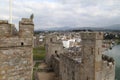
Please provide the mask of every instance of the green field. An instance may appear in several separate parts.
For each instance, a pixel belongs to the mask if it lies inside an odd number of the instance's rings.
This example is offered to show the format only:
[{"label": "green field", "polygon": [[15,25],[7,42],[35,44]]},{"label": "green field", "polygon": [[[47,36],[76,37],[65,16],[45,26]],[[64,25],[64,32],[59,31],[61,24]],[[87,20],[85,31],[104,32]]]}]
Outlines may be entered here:
[{"label": "green field", "polygon": [[[33,48],[33,58],[34,62],[36,60],[44,60],[45,59],[45,55],[46,51],[45,53],[45,47],[36,47],[38,48]],[[34,73],[38,68],[38,65],[41,63],[37,62],[36,63],[34,66],[33,71],[33,79],[31,80],[35,80]]]},{"label": "green field", "polygon": [[45,57],[45,52],[46,54],[45,49],[45,47],[36,47],[38,48],[33,48],[33,60],[43,60]]}]

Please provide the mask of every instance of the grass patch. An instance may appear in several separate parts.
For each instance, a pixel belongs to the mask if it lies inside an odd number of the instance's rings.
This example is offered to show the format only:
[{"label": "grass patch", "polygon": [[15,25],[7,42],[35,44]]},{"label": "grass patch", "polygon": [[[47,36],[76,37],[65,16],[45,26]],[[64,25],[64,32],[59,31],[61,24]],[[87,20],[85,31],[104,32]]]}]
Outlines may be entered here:
[{"label": "grass patch", "polygon": [[45,49],[45,47],[36,47],[38,48],[33,48],[33,60],[43,60],[45,57],[45,52],[46,54]]},{"label": "grass patch", "polygon": [[33,72],[32,76],[32,80],[35,80],[34,74],[34,70]]},{"label": "grass patch", "polygon": [[33,66],[37,68],[39,68],[37,67],[41,64],[39,62],[35,62],[37,63]]}]

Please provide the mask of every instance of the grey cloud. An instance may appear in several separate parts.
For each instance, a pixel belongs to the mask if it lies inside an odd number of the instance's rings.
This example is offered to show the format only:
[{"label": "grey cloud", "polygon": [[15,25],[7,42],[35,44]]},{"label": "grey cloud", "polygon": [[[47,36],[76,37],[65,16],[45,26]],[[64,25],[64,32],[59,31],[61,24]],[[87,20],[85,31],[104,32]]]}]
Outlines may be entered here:
[{"label": "grey cloud", "polygon": [[[118,24],[120,21],[120,1],[118,0],[83,0],[56,0],[52,1],[42,0],[37,1],[33,0],[15,0],[13,4],[13,14],[14,18],[13,19],[15,24],[17,24],[20,19],[20,18],[25,17],[30,17],[28,16],[32,13],[34,13],[35,17],[34,21],[35,23],[35,29],[44,29],[52,27],[56,27],[73,26],[77,27],[90,26],[103,26],[107,25]],[[9,12],[8,9],[8,3],[6,3],[5,6],[4,5],[2,6],[6,8],[7,9],[0,8],[1,11],[2,9],[2,12],[0,12],[1,15],[5,14],[7,18],[9,16],[8,13]]]}]

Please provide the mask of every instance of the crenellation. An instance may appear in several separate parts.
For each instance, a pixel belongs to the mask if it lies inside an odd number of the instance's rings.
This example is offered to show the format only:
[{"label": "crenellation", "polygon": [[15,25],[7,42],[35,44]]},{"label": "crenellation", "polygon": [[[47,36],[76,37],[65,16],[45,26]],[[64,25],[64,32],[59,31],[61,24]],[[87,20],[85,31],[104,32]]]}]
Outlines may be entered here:
[{"label": "crenellation", "polygon": [[[57,54],[58,55],[62,53],[63,53],[63,49],[62,42],[57,42],[56,35],[48,35],[46,38],[46,44],[45,42],[46,46],[46,53],[47,51],[46,55],[46,59],[45,57],[46,64],[47,62],[50,67],[51,65],[52,58],[51,57]],[[49,52],[49,53],[48,54],[48,52]]]},{"label": "crenellation", "polygon": [[82,40],[87,39],[89,40],[94,39],[94,40],[98,39],[102,40],[103,38],[103,33],[101,32],[82,32],[80,33],[81,35]]},{"label": "crenellation", "polygon": [[0,24],[8,24],[8,20],[0,20]]},{"label": "crenellation", "polygon": [[19,24],[28,25],[33,25],[34,26],[33,20],[26,18],[22,18],[22,19],[19,23]]},{"label": "crenellation", "polygon": [[[102,53],[103,49],[102,50],[103,40],[103,33],[101,32],[82,32],[80,36],[81,36],[82,41],[81,43],[81,47],[77,47],[79,48],[78,50],[76,49],[69,50],[62,48],[62,47],[58,42],[54,35],[54,41],[51,34],[51,36],[47,36],[46,45],[46,51],[47,49],[46,58],[46,62],[47,60],[49,61],[48,65],[50,64],[55,72],[59,78],[59,80],[115,80],[115,62],[113,58],[105,55]],[[58,50],[59,47],[61,47],[60,52]],[[58,51],[57,53],[57,55],[55,51]]]},{"label": "crenellation", "polygon": [[22,18],[22,21],[25,22],[32,22],[33,24],[33,20],[28,18]]},{"label": "crenellation", "polygon": [[103,54],[102,56],[102,60],[104,61],[108,61],[106,62],[110,63],[114,64],[115,62],[113,58]]},{"label": "crenellation", "polygon": [[1,23],[0,26],[0,37],[7,37],[11,36],[11,25],[7,23]]},{"label": "crenellation", "polygon": [[0,37],[3,37],[1,38],[6,37],[17,36],[18,32],[17,29],[16,29],[14,24],[7,23],[9,22],[5,20],[6,21],[2,21],[1,19],[0,28]]},{"label": "crenellation", "polygon": [[[23,18],[19,23],[19,37],[22,38],[28,38],[33,37],[34,32],[34,28],[33,25],[34,27],[33,22],[31,19],[28,19],[24,18],[26,19]],[[29,35],[29,36],[28,37],[28,35]]]},{"label": "crenellation", "polygon": [[[2,34],[0,36],[1,37],[0,40],[0,65],[1,63],[0,68],[0,80],[19,80],[17,79],[22,80],[32,80],[32,75],[33,63],[32,50],[33,40],[33,36],[34,26],[32,21],[29,18],[27,19],[28,18],[22,20],[30,23],[26,23],[26,25],[20,24],[19,31],[20,29],[19,33],[16,29],[15,26],[10,24],[6,21],[1,24],[0,25],[0,31]],[[27,25],[28,24],[30,25]]]}]

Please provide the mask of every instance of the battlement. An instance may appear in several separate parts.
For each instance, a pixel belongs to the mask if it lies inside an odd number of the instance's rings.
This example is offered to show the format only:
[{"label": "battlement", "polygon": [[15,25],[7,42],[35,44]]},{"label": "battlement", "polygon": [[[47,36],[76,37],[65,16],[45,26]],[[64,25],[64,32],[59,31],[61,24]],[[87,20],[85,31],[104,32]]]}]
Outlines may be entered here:
[{"label": "battlement", "polygon": [[46,36],[46,44],[53,43],[57,43],[55,44],[59,43],[57,40],[57,36],[53,34],[50,34]]},{"label": "battlement", "polygon": [[14,24],[7,23],[9,22],[5,20],[0,20],[0,80],[18,80],[16,79],[23,80],[32,80],[33,68],[33,56],[32,51],[33,53],[32,49],[33,51],[32,47],[33,39],[34,25],[32,20],[28,18],[23,18],[22,21],[20,21],[19,31],[18,32],[14,25]]},{"label": "battlement", "polygon": [[65,58],[75,62],[80,63],[82,60],[82,58],[79,52],[74,53],[76,52],[70,52],[68,53],[60,54],[60,56],[65,57]]},{"label": "battlement", "polygon": [[7,22],[9,21],[5,20],[0,20],[0,37],[7,37],[11,36],[11,31],[12,25]]},{"label": "battlement", "polygon": [[77,58],[81,57],[81,52],[74,52],[70,51],[72,52],[66,52],[63,54],[62,55],[72,58]]},{"label": "battlement", "polygon": [[33,22],[34,21],[28,18],[22,18],[22,21],[21,19],[20,24],[29,25],[34,25]]},{"label": "battlement", "polygon": [[8,21],[6,20],[0,20],[0,24],[8,24]]},{"label": "battlement", "polygon": [[108,80],[106,79],[111,80],[115,80],[115,66],[114,59],[111,57],[104,55],[102,57],[103,61],[102,59],[102,73],[103,77],[102,80]]},{"label": "battlement", "polygon": [[59,44],[55,34],[51,34],[47,35],[46,42],[47,43],[46,48],[47,53],[46,58],[46,62],[52,66],[55,72],[59,75],[59,79],[62,80],[114,80],[115,78],[115,62],[113,58],[102,54],[103,35],[103,32],[84,32],[80,33],[82,40],[81,47],[77,49],[71,49],[73,48],[65,49]]},{"label": "battlement", "polygon": [[22,19],[19,23],[19,37],[26,38],[27,37],[28,38],[33,37],[34,31],[34,25],[32,20],[28,18],[22,18]]},{"label": "battlement", "polygon": [[29,38],[33,37],[34,29],[34,24],[32,19],[26,18],[22,18],[22,19],[19,23],[19,33],[15,27],[15,25],[13,24],[8,23],[8,21],[6,20],[0,20],[0,37],[10,37],[17,36],[25,38],[27,38],[25,37]]},{"label": "battlement", "polygon": [[75,57],[71,57],[64,54],[60,54],[60,60],[64,60],[62,59],[67,60],[69,60],[72,64],[72,62],[78,64],[76,63],[81,63],[82,62],[82,58],[77,56]]},{"label": "battlement", "polygon": [[80,32],[82,40],[90,39],[94,40],[95,39],[102,40],[103,38],[103,32],[82,32],[81,34]]},{"label": "battlement", "polygon": [[115,60],[113,58],[103,54],[102,56],[102,60],[107,62],[109,64],[110,63],[114,64],[115,62]]}]

